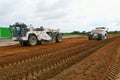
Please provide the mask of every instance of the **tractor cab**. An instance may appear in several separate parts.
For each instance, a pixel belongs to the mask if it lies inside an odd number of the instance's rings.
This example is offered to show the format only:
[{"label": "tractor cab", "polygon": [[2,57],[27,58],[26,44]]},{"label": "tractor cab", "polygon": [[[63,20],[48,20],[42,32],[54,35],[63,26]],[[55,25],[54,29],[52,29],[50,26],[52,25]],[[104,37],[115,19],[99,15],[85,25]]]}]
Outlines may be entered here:
[{"label": "tractor cab", "polygon": [[18,23],[18,22],[13,25],[8,26],[10,27],[10,31],[11,31],[13,37],[21,37],[26,36],[27,31],[27,27],[26,24],[22,23]]}]

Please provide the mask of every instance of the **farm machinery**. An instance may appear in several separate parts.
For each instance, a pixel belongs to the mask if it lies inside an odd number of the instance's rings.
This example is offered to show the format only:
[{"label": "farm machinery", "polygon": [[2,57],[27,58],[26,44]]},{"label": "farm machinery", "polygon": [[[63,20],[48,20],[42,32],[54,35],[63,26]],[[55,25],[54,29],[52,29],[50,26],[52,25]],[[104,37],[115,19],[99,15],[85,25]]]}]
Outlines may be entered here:
[{"label": "farm machinery", "polygon": [[56,29],[43,28],[42,26],[39,28],[34,29],[33,27],[29,27],[28,29],[28,26],[26,24],[17,22],[14,24],[9,26],[10,28],[10,30],[12,34],[12,39],[15,41],[19,41],[19,43],[23,46],[30,45],[28,46],[33,46],[39,44],[41,44],[42,41],[49,42],[54,42],[52,43],[57,42],[61,42],[62,40],[62,36],[60,32],[59,33],[59,29],[54,30]]},{"label": "farm machinery", "polygon": [[100,40],[108,39],[108,28],[103,27],[99,27],[95,29],[94,29],[89,32],[88,33],[88,39],[91,40],[95,39]]}]

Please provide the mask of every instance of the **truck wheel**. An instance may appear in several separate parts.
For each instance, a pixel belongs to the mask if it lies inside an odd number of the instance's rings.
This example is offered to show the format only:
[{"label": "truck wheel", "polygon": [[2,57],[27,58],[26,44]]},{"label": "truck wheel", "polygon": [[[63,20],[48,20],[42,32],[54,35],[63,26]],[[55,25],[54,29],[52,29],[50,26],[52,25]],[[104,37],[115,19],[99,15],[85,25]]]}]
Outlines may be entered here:
[{"label": "truck wheel", "polygon": [[19,41],[21,42],[19,42],[21,46],[27,46],[28,45],[27,42]]},{"label": "truck wheel", "polygon": [[56,42],[61,42],[62,40],[62,35],[60,33],[56,35]]},{"label": "truck wheel", "polygon": [[34,35],[30,35],[28,40],[28,44],[31,46],[37,45],[37,41],[38,41],[36,36]]}]

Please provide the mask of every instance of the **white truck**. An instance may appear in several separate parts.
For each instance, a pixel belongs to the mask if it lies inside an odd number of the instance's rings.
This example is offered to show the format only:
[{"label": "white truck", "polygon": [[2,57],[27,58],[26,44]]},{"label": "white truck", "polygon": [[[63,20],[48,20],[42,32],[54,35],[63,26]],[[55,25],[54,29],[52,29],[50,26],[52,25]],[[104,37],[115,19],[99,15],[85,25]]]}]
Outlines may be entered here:
[{"label": "white truck", "polygon": [[88,33],[88,39],[91,40],[95,39],[100,40],[108,39],[108,28],[103,27],[99,27],[95,29],[94,29],[89,32]]},{"label": "white truck", "polygon": [[30,45],[28,46],[33,46],[39,44],[41,44],[42,41],[49,42],[61,42],[62,40],[62,36],[60,32],[59,33],[59,29],[53,30],[55,29],[46,29],[41,26],[40,28],[33,29],[33,27],[28,28],[28,26],[26,24],[18,22],[17,22],[14,24],[9,26],[10,28],[10,30],[12,34],[12,39],[15,41],[19,41],[19,43],[23,46]]}]

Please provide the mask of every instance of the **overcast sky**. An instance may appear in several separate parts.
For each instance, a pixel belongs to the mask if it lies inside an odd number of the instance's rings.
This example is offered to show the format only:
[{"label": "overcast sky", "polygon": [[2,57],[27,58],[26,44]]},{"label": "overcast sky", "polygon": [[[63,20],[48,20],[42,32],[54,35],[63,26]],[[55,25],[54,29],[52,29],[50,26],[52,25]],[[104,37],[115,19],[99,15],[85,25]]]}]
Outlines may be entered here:
[{"label": "overcast sky", "polygon": [[120,0],[0,0],[0,26],[10,26],[8,25],[13,24],[16,22],[23,22],[28,25],[32,24],[35,27],[43,26],[47,28],[60,28],[61,30],[61,32],[82,31],[90,31],[90,30],[95,28],[96,27],[103,26],[108,27],[110,31],[113,30],[120,30]]}]

